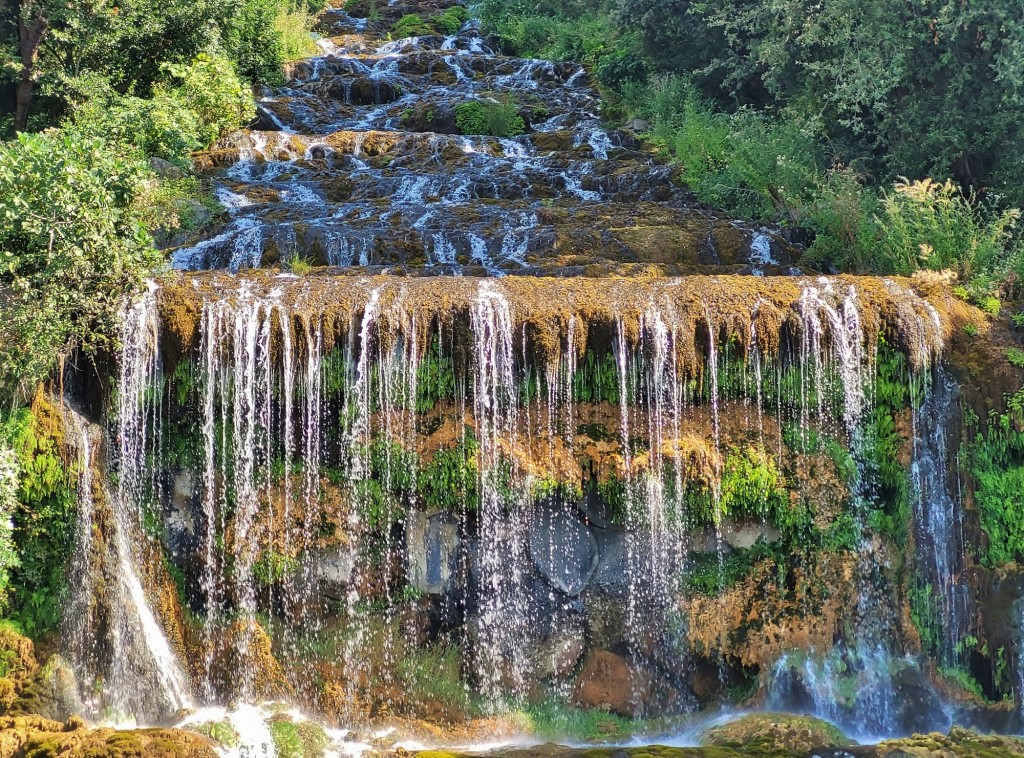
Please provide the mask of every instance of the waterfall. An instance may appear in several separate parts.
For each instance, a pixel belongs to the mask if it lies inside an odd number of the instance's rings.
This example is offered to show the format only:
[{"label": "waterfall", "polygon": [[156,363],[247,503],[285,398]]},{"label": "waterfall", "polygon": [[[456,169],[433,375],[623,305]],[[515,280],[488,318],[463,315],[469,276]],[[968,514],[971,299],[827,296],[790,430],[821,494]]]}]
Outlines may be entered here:
[{"label": "waterfall", "polygon": [[82,701],[88,704],[94,716],[156,720],[192,705],[187,678],[157,616],[144,584],[141,564],[147,538],[141,534],[140,510],[155,480],[145,454],[159,426],[158,411],[147,400],[159,382],[155,291],[153,287],[125,313],[123,329],[123,360],[119,390],[118,486],[108,488],[98,454],[100,433],[67,400],[62,403],[63,416],[78,455],[78,510],[74,554],[68,573],[75,591],[64,617],[65,647],[77,675]]}]

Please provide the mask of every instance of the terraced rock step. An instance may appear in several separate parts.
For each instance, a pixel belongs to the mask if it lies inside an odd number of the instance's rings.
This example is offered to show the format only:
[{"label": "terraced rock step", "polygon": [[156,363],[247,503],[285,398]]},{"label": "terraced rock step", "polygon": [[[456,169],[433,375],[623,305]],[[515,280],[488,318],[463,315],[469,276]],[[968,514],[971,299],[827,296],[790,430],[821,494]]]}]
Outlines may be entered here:
[{"label": "terraced rock step", "polygon": [[[288,84],[263,94],[254,128],[232,135],[198,157],[198,165],[215,180],[217,195],[229,211],[230,221],[210,236],[173,252],[174,265],[183,269],[282,267],[299,257],[315,265],[415,274],[602,276],[607,274],[796,273],[797,251],[775,232],[730,220],[700,206],[679,183],[676,169],[644,149],[633,134],[604,128],[586,70],[579,65],[501,56],[471,20],[457,34],[388,39],[393,22],[408,12],[426,15],[438,9],[426,4],[382,8],[380,21],[352,18],[343,9],[326,11],[321,22],[323,55],[291,65]],[[502,137],[460,134],[458,108],[471,103],[512,108],[522,121],[523,135]]]}]

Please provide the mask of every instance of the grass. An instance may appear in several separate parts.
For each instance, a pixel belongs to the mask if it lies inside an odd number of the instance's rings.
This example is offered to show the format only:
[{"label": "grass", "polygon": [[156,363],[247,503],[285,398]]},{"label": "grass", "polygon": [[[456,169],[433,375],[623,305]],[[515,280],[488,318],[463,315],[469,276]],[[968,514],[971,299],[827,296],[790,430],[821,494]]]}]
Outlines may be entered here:
[{"label": "grass", "polygon": [[644,727],[644,722],[625,718],[601,710],[572,708],[556,700],[547,700],[539,704],[528,707],[524,712],[530,732],[544,739],[551,740],[565,739],[588,742],[615,742],[625,740]]}]

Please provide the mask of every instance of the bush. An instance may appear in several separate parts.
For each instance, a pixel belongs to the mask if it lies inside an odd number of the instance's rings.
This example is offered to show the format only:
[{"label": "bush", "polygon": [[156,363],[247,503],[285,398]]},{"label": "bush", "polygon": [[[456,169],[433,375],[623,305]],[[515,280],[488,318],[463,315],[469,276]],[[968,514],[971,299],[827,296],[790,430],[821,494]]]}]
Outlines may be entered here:
[{"label": "bush", "polygon": [[164,79],[155,86],[152,100],[120,95],[108,88],[102,88],[76,110],[67,129],[75,140],[101,139],[107,142],[136,146],[146,154],[184,165],[190,152],[205,148],[221,136],[242,126],[255,116],[255,104],[248,88],[239,79],[231,62],[222,55],[200,54],[192,63],[185,65],[166,64],[164,68]]},{"label": "bush", "polygon": [[463,6],[451,6],[442,12],[431,17],[431,22],[440,30],[445,34],[452,35],[458,33],[469,17],[468,11]]},{"label": "bush", "polygon": [[392,37],[397,39],[430,35],[433,31],[419,15],[415,14],[407,14],[400,19],[393,27],[391,31]]},{"label": "bush", "polygon": [[974,204],[949,181],[941,183],[927,179],[914,182],[903,180],[895,184],[892,191],[883,193],[881,205],[878,270],[889,268],[893,273],[908,274],[920,268],[936,270],[954,269],[968,286],[984,290],[1011,269],[1019,266],[1020,250],[1013,234],[1021,213],[1016,209],[999,212],[984,205]]},{"label": "bush", "polygon": [[460,133],[468,135],[489,135],[499,137],[511,137],[525,133],[525,122],[518,113],[514,101],[508,99],[502,102],[473,100],[458,105],[455,110],[455,120]]},{"label": "bush", "polygon": [[136,204],[145,183],[153,177],[148,166],[134,150],[115,151],[99,140],[78,138],[53,131],[35,135],[20,134],[15,141],[0,143],[0,289],[4,314],[0,329],[0,395],[8,397],[27,394],[78,346],[88,354],[113,343],[122,298],[160,263]]}]

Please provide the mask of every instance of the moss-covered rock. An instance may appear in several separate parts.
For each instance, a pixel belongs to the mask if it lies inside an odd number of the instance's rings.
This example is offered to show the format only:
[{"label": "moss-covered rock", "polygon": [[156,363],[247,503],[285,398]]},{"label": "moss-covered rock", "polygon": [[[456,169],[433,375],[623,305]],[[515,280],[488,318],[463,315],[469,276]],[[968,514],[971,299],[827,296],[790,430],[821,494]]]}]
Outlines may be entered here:
[{"label": "moss-covered rock", "polygon": [[748,715],[723,725],[714,727],[701,736],[701,743],[708,746],[741,747],[748,749],[771,751],[777,750],[806,751],[822,748],[844,747],[852,744],[835,725],[813,717],[784,714],[766,713]]}]

